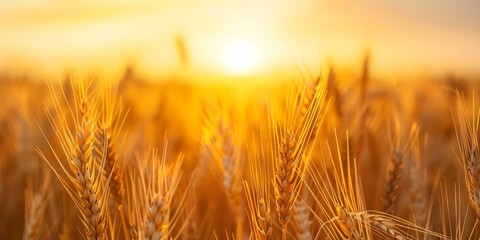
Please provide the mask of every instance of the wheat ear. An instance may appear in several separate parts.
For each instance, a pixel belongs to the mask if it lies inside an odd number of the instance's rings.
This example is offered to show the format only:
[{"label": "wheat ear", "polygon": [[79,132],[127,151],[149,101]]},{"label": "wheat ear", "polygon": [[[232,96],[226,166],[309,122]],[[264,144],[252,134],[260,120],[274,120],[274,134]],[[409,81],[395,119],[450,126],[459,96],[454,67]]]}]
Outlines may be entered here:
[{"label": "wheat ear", "polygon": [[[64,152],[68,162],[69,171],[65,165],[64,160],[60,159],[53,148],[53,146],[49,143],[51,149],[54,153],[56,159],[68,177],[63,177],[53,166],[45,155],[40,152],[41,156],[45,159],[60,180],[70,196],[74,201],[80,211],[83,222],[86,228],[85,232],[88,239],[104,239],[106,236],[106,227],[107,215],[104,191],[99,190],[104,184],[101,178],[102,173],[97,172],[96,165],[92,153],[94,148],[96,115],[94,104],[96,103],[96,99],[92,96],[87,95],[83,82],[79,81],[77,88],[73,89],[75,93],[75,109],[69,109],[74,122],[74,127],[73,131],[69,129],[69,125],[66,117],[62,115],[61,105],[58,96],[50,89],[56,112],[61,117],[59,122],[55,121],[54,115],[47,109],[47,114],[51,124]],[[64,100],[67,102],[66,96],[62,89]],[[42,132],[44,136],[48,141],[46,134]]]},{"label": "wheat ear", "polygon": [[236,216],[240,217],[241,213],[242,191],[241,175],[239,163],[240,163],[235,154],[234,149],[234,145],[232,133],[230,127],[226,125],[225,121],[220,121],[220,133],[222,141],[222,152],[223,182],[223,186],[230,204]]},{"label": "wheat ear", "polygon": [[364,226],[369,226],[373,228],[381,233],[389,236],[395,239],[400,240],[404,240],[406,239],[401,233],[396,230],[396,223],[384,217],[377,215],[366,213],[353,213],[349,211],[345,208],[337,205],[337,220],[343,233],[350,239],[354,240],[365,239],[360,229]]},{"label": "wheat ear", "polygon": [[77,132],[76,139],[76,146],[73,158],[70,162],[70,166],[76,177],[75,185],[77,190],[81,197],[81,201],[84,212],[84,216],[86,219],[88,224],[87,235],[93,239],[100,239],[104,237],[105,229],[105,218],[102,209],[103,202],[98,190],[98,182],[94,181],[92,172],[94,165],[92,154],[94,139],[94,122],[84,118]]},{"label": "wheat ear", "polygon": [[341,206],[337,206],[336,209],[337,213],[337,217],[336,218],[342,232],[349,240],[364,240],[365,238],[361,233],[359,229],[361,225],[355,217],[351,215],[351,213]]},{"label": "wheat ear", "polygon": [[410,203],[413,214],[415,218],[415,224],[425,227],[427,223],[428,219],[428,211],[427,202],[428,200],[426,192],[425,183],[425,171],[421,171],[420,154],[420,148],[418,138],[416,138],[413,145],[412,158],[410,172],[410,186],[409,191],[410,199]]},{"label": "wheat ear", "polygon": [[449,238],[441,234],[423,228],[397,217],[380,212],[370,211],[353,213],[342,207],[337,207],[337,212],[338,214],[337,219],[344,233],[351,239],[365,239],[356,234],[362,232],[355,231],[352,229],[367,228],[366,230],[370,230],[383,237],[387,236],[397,240],[413,240],[417,238],[406,231],[413,231],[439,238],[449,239]]},{"label": "wheat ear", "polygon": [[47,203],[50,198],[49,191],[50,178],[50,174],[48,173],[42,176],[41,185],[36,193],[34,193],[30,189],[26,191],[26,217],[24,231],[23,240],[33,240],[39,238],[40,230],[40,226],[45,214],[47,206]]},{"label": "wheat ear", "polygon": [[80,123],[77,128],[74,148],[72,152],[72,158],[69,162],[70,167],[75,176],[75,187],[80,197],[80,201],[82,208],[82,214],[85,220],[87,227],[87,236],[92,239],[105,239],[106,219],[104,209],[105,204],[98,187],[100,182],[96,178],[100,176],[94,173],[95,163],[92,154],[94,148],[95,134],[95,121],[91,115],[93,114],[87,101],[87,96],[85,90],[81,84],[78,94],[80,100],[79,107],[80,116],[79,114]]},{"label": "wheat ear", "polygon": [[193,217],[185,220],[187,221],[184,232],[184,239],[189,240],[197,240],[199,239],[199,235],[197,227],[197,225],[195,217]]},{"label": "wheat ear", "polygon": [[403,166],[404,165],[403,156],[398,150],[394,152],[388,167],[386,178],[383,188],[382,202],[384,211],[390,214],[394,214],[396,210],[397,206],[396,205],[398,197],[398,190],[400,185]]},{"label": "wheat ear", "polygon": [[118,162],[118,155],[116,149],[115,139],[114,138],[111,129],[107,127],[104,127],[100,130],[103,134],[97,134],[97,141],[100,141],[102,146],[105,146],[105,166],[104,164],[105,173],[108,177],[112,173],[109,184],[110,188],[110,193],[114,200],[117,205],[121,205],[124,197],[125,191],[123,181],[123,177],[122,170]]},{"label": "wheat ear", "polygon": [[[162,240],[169,239],[170,235],[170,231],[172,223],[170,218],[171,206],[173,197],[178,187],[181,175],[181,171],[180,167],[183,160],[183,156],[181,153],[176,160],[175,164],[169,168],[165,163],[166,157],[166,152],[164,151],[160,165],[154,162],[159,160],[155,156],[149,160],[151,168],[144,168],[143,178],[148,184],[148,191],[147,189],[148,201],[146,207],[146,215],[144,233],[145,231],[145,239],[154,240]],[[145,179],[148,175],[148,171],[153,169],[157,172],[151,176],[154,179]]]},{"label": "wheat ear", "polygon": [[[305,99],[312,99],[305,104],[294,104],[290,106],[287,99],[287,113],[290,112],[288,108],[293,107],[294,111],[302,114],[293,116],[300,116],[300,124],[296,124],[296,119],[291,119],[287,116],[285,120],[285,128],[281,137],[277,137],[277,150],[274,183],[276,205],[276,209],[282,229],[282,239],[286,240],[287,236],[287,229],[292,215],[291,211],[298,196],[301,187],[300,183],[309,159],[308,151],[316,139],[316,132],[324,118],[324,114],[320,114],[329,106],[324,106],[325,88],[326,78],[319,78],[317,83],[310,89],[312,97],[307,95]],[[273,131],[277,134],[279,129],[274,128]],[[306,107],[306,111],[301,110]]]},{"label": "wheat ear", "polygon": [[275,173],[275,188],[276,210],[278,214],[280,224],[282,227],[282,239],[286,239],[287,233],[287,227],[291,217],[291,210],[295,201],[300,179],[301,178],[299,170],[301,164],[297,163],[302,160],[296,155],[295,148],[295,141],[291,133],[288,131],[282,140],[280,145],[277,169]]},{"label": "wheat ear", "polygon": [[[262,195],[266,193],[265,191],[261,193],[250,190],[248,183],[244,180],[244,187],[247,198],[248,209],[253,235],[256,239],[265,240],[269,240],[273,239],[273,223],[272,223],[270,206]],[[263,190],[257,189],[258,192]]]},{"label": "wheat ear", "polygon": [[[323,90],[322,80],[325,82],[326,79],[322,79],[329,75],[327,74],[329,73],[318,76],[317,78],[308,77],[305,81],[306,86],[300,97],[301,101],[300,106],[300,128],[308,129],[309,135],[306,140],[307,145],[312,144],[317,134],[318,130],[320,126],[320,121],[317,120],[320,114],[320,109],[318,109],[322,104],[318,101],[322,102],[321,96],[323,95],[319,95]],[[313,122],[312,119],[316,119]]]},{"label": "wheat ear", "polygon": [[297,199],[293,208],[294,215],[293,219],[294,219],[295,226],[297,238],[299,240],[312,240],[313,236],[311,230],[310,230],[312,222],[310,214],[310,210],[306,203],[304,199],[298,198]]},{"label": "wheat ear", "polygon": [[44,195],[39,193],[33,195],[31,192],[27,192],[26,196],[27,202],[26,206],[27,212],[27,218],[25,224],[23,239],[26,240],[32,240],[37,239],[40,231],[40,226],[41,220],[45,212],[45,208],[46,206],[45,202]]},{"label": "wheat ear", "polygon": [[[236,238],[241,239],[243,234],[243,217],[242,204],[243,198],[242,194],[243,190],[242,181],[241,160],[234,140],[234,128],[226,117],[213,118],[206,116],[207,120],[204,124],[203,135],[205,145],[212,155],[220,174],[217,176],[222,185],[224,191],[229,205],[235,217],[236,231]],[[216,115],[214,112],[210,115]]]},{"label": "wheat ear", "polygon": [[256,239],[267,240],[273,239],[274,235],[271,204],[271,185],[266,183],[273,177],[272,162],[267,160],[265,157],[266,153],[264,142],[268,142],[268,140],[264,139],[261,134],[258,142],[254,134],[247,144],[248,162],[248,173],[250,173],[251,189],[247,180],[243,181],[247,205],[247,211],[250,222],[251,235]]},{"label": "wheat ear", "polygon": [[125,193],[123,177],[122,164],[120,163],[117,151],[117,143],[116,138],[118,131],[122,128],[125,118],[122,114],[124,114],[123,108],[114,93],[116,92],[116,87],[108,85],[102,87],[101,96],[102,94],[101,109],[102,117],[99,118],[98,129],[96,137],[97,137],[97,151],[99,155],[105,158],[105,163],[104,167],[105,173],[108,176],[112,175],[109,183],[110,189],[110,193],[119,208],[122,208],[122,203]]},{"label": "wheat ear", "polygon": [[475,211],[477,218],[480,218],[480,165],[478,135],[478,131],[480,116],[480,111],[476,110],[474,105],[472,108],[475,111],[472,113],[468,113],[464,97],[461,93],[457,93],[457,111],[458,123],[455,121],[455,129],[457,137],[457,140],[460,151],[461,162],[464,172],[465,180],[469,196],[469,202],[471,206]]}]

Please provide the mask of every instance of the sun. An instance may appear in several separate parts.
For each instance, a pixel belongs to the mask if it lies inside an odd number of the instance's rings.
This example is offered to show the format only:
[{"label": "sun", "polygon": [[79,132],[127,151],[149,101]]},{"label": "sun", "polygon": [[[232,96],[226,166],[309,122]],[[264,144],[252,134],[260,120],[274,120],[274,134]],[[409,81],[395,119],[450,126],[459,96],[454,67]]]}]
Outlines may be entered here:
[{"label": "sun", "polygon": [[251,42],[243,41],[234,41],[224,47],[223,54],[223,63],[227,70],[232,73],[239,74],[245,74],[250,73],[257,67],[259,60],[258,52],[255,46]]}]

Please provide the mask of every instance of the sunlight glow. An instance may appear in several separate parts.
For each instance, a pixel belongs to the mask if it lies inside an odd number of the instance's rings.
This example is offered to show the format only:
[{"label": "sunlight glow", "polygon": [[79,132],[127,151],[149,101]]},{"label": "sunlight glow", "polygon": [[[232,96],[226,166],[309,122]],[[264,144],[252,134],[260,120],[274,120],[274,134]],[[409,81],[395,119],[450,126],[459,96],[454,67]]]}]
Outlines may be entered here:
[{"label": "sunlight glow", "polygon": [[237,74],[243,74],[252,72],[257,66],[259,61],[258,50],[251,43],[247,42],[243,42],[237,41],[239,42],[234,42],[226,46],[222,53],[223,55],[222,59],[224,65],[229,72]]}]

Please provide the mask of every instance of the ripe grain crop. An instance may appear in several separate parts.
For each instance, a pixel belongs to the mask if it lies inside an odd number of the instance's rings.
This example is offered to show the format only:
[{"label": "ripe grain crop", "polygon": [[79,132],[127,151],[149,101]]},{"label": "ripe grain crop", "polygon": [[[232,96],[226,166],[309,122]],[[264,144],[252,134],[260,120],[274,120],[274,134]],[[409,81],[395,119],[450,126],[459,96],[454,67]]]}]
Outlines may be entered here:
[{"label": "ripe grain crop", "polygon": [[311,73],[294,75],[292,79],[259,86],[216,85],[206,86],[175,82],[150,82],[125,78],[118,82],[74,76],[40,83],[22,83],[14,81],[0,89],[6,98],[0,109],[0,232],[14,239],[103,239],[402,239],[479,239],[478,220],[480,214],[478,142],[479,110],[475,91],[461,92],[454,83],[445,82],[441,87],[427,80],[421,84],[405,81],[392,85],[372,78],[367,72],[350,78],[332,67],[315,75]]}]

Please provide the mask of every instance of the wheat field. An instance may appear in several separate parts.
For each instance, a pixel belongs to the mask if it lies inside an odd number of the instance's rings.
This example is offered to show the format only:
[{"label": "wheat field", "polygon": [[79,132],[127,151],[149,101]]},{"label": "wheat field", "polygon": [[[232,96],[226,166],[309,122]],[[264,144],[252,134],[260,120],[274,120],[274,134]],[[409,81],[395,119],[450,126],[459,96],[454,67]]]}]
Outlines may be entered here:
[{"label": "wheat field", "polygon": [[478,239],[480,235],[477,224],[480,217],[479,109],[475,81],[464,81],[451,78],[391,83],[372,79],[366,66],[359,74],[345,77],[332,67],[323,67],[321,71],[297,71],[289,80],[241,87],[234,84],[195,84],[176,82],[146,83],[130,77],[108,80],[95,77],[69,76],[55,80],[37,81],[6,79],[0,82],[2,101],[0,109],[0,230],[2,239],[322,239]]}]

